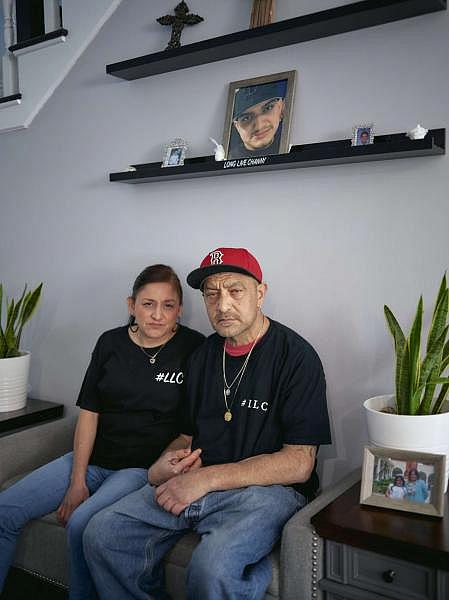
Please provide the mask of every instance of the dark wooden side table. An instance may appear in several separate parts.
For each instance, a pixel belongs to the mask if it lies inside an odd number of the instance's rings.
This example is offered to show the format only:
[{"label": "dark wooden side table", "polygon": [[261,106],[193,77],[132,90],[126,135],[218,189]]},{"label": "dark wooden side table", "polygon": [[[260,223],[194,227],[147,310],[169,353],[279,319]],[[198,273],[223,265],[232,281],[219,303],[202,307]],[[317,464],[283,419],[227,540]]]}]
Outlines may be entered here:
[{"label": "dark wooden side table", "polygon": [[16,430],[21,428],[31,426],[43,422],[63,417],[64,405],[56,403],[36,399],[28,398],[26,407],[20,410],[5,412],[0,412],[0,436],[12,433]]},{"label": "dark wooden side table", "polygon": [[360,487],[359,483],[350,488],[311,519],[316,532],[325,540],[325,555],[324,576],[318,584],[327,600],[449,600],[449,506],[447,493],[445,497],[445,510],[443,519],[359,505]]}]

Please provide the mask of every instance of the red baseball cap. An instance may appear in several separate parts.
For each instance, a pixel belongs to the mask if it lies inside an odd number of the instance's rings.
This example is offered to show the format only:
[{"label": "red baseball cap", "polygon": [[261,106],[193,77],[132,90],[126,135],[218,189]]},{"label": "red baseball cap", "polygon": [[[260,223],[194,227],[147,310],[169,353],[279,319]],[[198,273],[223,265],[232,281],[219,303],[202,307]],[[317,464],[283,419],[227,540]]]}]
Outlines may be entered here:
[{"label": "red baseball cap", "polygon": [[256,258],[245,248],[217,248],[207,254],[201,263],[200,267],[192,271],[187,277],[187,282],[192,288],[201,289],[205,279],[211,275],[222,272],[238,272],[253,277],[258,283],[262,283],[262,270]]}]

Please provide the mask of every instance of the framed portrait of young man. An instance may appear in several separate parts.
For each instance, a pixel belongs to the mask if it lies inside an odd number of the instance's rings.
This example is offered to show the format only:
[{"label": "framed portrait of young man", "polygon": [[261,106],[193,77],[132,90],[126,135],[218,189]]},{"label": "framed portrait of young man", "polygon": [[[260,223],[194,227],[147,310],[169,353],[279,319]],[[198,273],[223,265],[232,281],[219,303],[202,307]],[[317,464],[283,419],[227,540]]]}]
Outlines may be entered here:
[{"label": "framed portrait of young man", "polygon": [[353,128],[353,133],[351,142],[352,146],[362,146],[369,145],[374,143],[374,126],[373,122],[368,124],[356,125]]},{"label": "framed portrait of young man", "polygon": [[262,156],[285,153],[289,152],[289,135],[296,77],[296,71],[288,71],[229,83],[229,89],[223,139],[227,159]]}]

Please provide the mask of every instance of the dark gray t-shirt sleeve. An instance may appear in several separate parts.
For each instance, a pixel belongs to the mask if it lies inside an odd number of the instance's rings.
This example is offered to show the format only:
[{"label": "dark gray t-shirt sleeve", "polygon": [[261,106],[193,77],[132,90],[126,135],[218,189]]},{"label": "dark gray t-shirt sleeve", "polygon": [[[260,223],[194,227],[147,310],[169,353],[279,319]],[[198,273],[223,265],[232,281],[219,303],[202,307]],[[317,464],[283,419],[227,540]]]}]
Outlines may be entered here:
[{"label": "dark gray t-shirt sleeve", "polygon": [[294,366],[290,369],[289,375],[286,379],[282,393],[281,404],[281,413],[283,436],[283,442],[287,444],[315,445],[331,443],[326,398],[326,383],[323,369],[320,359],[314,350],[309,345],[294,362]]},{"label": "dark gray t-shirt sleeve", "polygon": [[92,353],[91,360],[86,372],[81,388],[76,404],[78,407],[94,412],[100,412],[101,408],[101,404],[100,395],[98,389],[98,384],[102,372],[101,347],[105,343],[101,336]]}]

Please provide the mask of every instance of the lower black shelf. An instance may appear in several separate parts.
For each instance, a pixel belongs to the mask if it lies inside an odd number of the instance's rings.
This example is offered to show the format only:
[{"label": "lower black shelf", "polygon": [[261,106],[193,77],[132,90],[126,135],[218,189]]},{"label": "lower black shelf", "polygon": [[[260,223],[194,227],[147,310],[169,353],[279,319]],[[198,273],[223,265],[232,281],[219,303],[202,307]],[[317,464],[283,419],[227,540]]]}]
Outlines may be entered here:
[{"label": "lower black shelf", "polygon": [[64,405],[36,399],[28,398],[24,409],[6,412],[0,412],[0,435],[11,433],[19,428],[31,426],[43,422],[59,418],[63,416],[64,409]]},{"label": "lower black shelf", "polygon": [[111,182],[136,183],[225,175],[246,172],[254,172],[362,162],[414,157],[441,155],[445,154],[445,128],[430,130],[423,140],[411,140],[404,133],[376,136],[373,144],[364,146],[351,146],[350,139],[293,146],[289,153],[262,157],[235,159],[216,162],[212,156],[199,157],[186,159],[183,166],[161,168],[161,162],[131,165],[137,170],[111,173],[109,177]]}]

